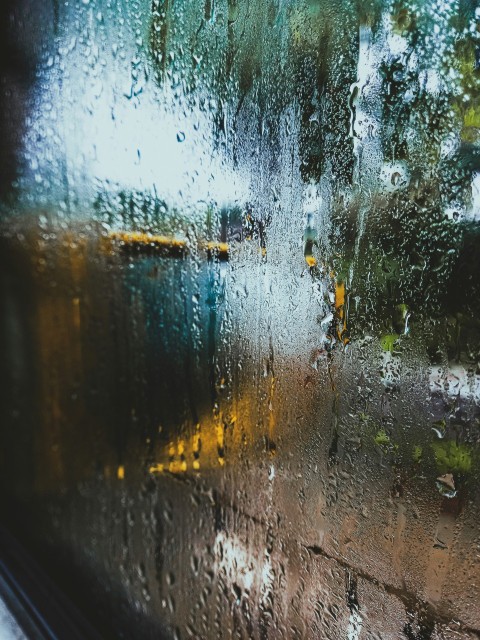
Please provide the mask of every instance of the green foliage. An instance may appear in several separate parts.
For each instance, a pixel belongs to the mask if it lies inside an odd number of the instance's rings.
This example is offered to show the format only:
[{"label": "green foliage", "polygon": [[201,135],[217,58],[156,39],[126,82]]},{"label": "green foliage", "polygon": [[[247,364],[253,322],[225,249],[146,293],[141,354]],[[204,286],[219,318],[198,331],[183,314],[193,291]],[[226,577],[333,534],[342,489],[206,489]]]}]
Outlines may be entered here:
[{"label": "green foliage", "polygon": [[382,448],[390,446],[391,440],[390,438],[384,429],[380,429],[377,433],[374,438],[375,443]]},{"label": "green foliage", "polygon": [[381,337],[380,342],[382,349],[386,352],[393,352],[394,346],[396,341],[398,340],[399,336],[398,334],[386,334]]},{"label": "green foliage", "polygon": [[452,440],[451,441],[437,442],[431,444],[434,454],[436,464],[439,473],[466,472],[470,472],[472,465],[472,457],[470,447],[463,444],[458,444]]},{"label": "green foliage", "polygon": [[423,453],[423,449],[421,445],[415,445],[413,448],[413,455],[412,455],[414,463],[420,463],[422,460]]}]

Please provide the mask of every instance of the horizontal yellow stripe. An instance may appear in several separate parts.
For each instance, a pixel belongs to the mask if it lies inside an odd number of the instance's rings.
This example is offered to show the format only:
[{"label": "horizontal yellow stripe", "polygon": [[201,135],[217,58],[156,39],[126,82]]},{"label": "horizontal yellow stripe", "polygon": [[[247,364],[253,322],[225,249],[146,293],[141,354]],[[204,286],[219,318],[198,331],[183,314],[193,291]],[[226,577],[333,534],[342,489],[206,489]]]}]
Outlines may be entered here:
[{"label": "horizontal yellow stripe", "polygon": [[[183,239],[179,239],[172,236],[157,235],[139,232],[133,232],[118,231],[110,233],[107,239],[113,244],[121,242],[123,246],[130,247],[146,247],[157,248],[174,251],[188,251],[188,245],[187,240]],[[220,257],[227,258],[229,253],[229,243],[208,241],[209,242],[201,241],[199,244],[199,248],[206,251],[210,254],[215,254]]]}]

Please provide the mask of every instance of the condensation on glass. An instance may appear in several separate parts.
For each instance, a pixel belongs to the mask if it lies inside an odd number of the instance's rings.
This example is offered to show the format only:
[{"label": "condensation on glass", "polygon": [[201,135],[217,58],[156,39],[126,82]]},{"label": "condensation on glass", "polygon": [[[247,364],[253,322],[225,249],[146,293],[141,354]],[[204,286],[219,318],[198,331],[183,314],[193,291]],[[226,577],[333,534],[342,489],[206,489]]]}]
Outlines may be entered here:
[{"label": "condensation on glass", "polygon": [[23,0],[10,6],[7,24],[14,66],[4,65],[1,102],[6,126],[1,238],[1,488],[3,517],[56,573],[64,589],[95,612],[107,638],[444,639],[480,637],[480,227],[480,7],[475,0],[50,0]]}]

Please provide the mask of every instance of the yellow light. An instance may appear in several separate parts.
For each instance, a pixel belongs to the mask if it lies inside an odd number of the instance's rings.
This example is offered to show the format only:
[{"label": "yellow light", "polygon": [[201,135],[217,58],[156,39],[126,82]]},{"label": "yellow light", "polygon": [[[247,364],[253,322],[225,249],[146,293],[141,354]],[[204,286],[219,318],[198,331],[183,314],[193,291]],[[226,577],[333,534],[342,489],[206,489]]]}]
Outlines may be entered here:
[{"label": "yellow light", "polygon": [[149,473],[151,474],[162,473],[164,470],[164,465],[160,463],[159,464],[155,464],[150,466],[149,469]]},{"label": "yellow light", "polygon": [[[133,231],[112,231],[108,236],[103,239],[103,249],[108,252],[113,251],[116,247],[138,251],[147,250],[158,250],[177,257],[184,256],[188,251],[188,244],[186,239],[169,236],[159,235]],[[222,260],[228,260],[230,248],[228,243],[209,241],[199,241],[199,249],[207,252],[209,258],[216,257]]]},{"label": "yellow light", "polygon": [[345,286],[343,282],[338,282],[337,280],[335,290],[335,307],[338,309],[344,305],[345,299]]}]

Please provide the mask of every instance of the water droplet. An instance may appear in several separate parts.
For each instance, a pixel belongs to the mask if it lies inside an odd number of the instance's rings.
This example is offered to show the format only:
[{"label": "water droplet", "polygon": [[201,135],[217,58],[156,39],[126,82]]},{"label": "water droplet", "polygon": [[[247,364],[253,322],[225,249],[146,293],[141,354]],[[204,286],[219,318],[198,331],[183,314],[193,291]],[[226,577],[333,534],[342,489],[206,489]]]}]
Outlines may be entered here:
[{"label": "water droplet", "polygon": [[446,429],[446,425],[445,420],[441,420],[437,422],[432,426],[432,431],[435,433],[438,438],[442,439],[445,437]]},{"label": "water droplet", "polygon": [[185,140],[185,133],[183,131],[179,131],[178,133],[177,131],[177,141],[181,143],[182,142]]},{"label": "water droplet", "polygon": [[441,476],[437,477],[436,484],[437,488],[442,496],[449,498],[455,497],[457,493],[455,486],[454,479],[452,474],[448,473]]}]

